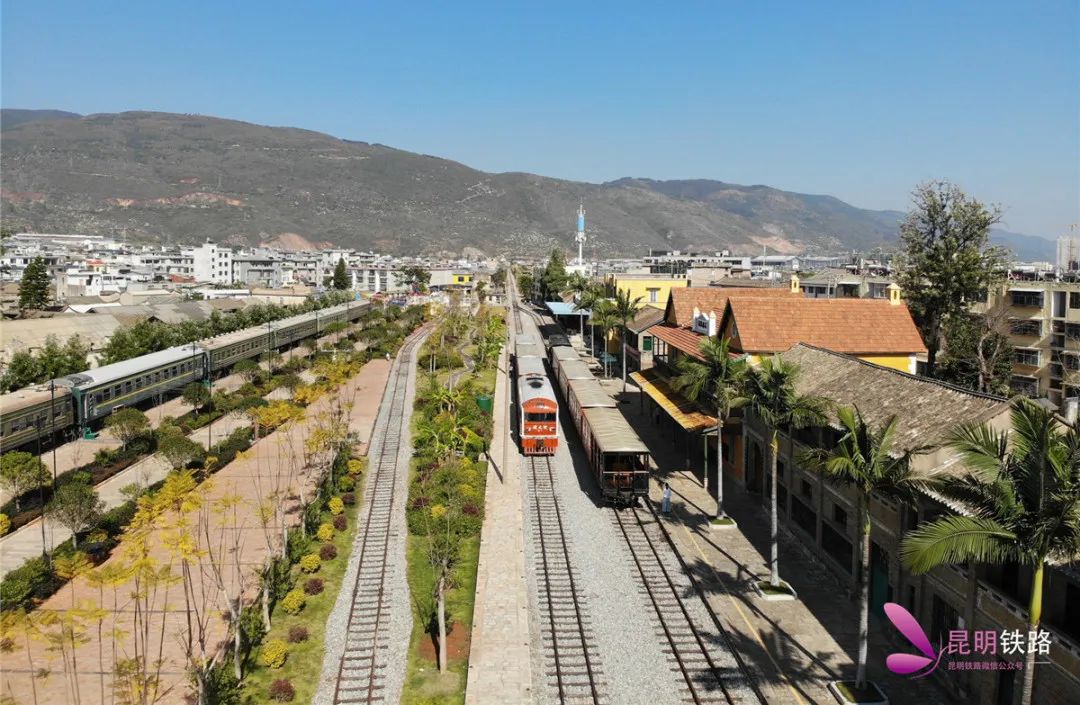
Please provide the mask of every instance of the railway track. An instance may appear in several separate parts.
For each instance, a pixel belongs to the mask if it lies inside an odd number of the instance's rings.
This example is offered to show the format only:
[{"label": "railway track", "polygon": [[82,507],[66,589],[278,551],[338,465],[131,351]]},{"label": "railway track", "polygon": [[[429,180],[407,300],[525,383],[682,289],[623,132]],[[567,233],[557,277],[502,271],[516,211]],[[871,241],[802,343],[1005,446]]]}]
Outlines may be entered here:
[{"label": "railway track", "polygon": [[[618,529],[630,550],[640,587],[656,618],[657,636],[663,640],[664,651],[683,680],[682,695],[684,702],[705,705],[724,703],[731,705],[757,704],[764,705],[766,701],[738,653],[728,633],[710,607],[686,567],[651,504],[646,500],[644,509],[638,506],[611,510]],[[704,620],[712,621],[712,629],[701,626]],[[677,565],[673,565],[672,557],[677,558]],[[693,604],[699,597],[701,605]]]},{"label": "railway track", "polygon": [[388,665],[383,655],[387,648],[386,628],[389,618],[384,591],[387,580],[388,551],[397,527],[392,526],[393,508],[398,481],[397,459],[407,417],[406,412],[407,382],[412,366],[410,362],[412,350],[425,333],[424,327],[411,335],[402,346],[383,401],[390,400],[388,412],[379,414],[370,455],[375,459],[370,465],[365,494],[366,511],[359,549],[359,566],[350,605],[345,646],[339,667],[333,702],[344,704],[386,702],[385,671]]},{"label": "railway track", "polygon": [[550,456],[528,456],[530,501],[533,511],[532,532],[536,549],[535,564],[541,613],[540,618],[547,680],[557,694],[558,702],[564,705],[603,705],[607,703],[600,680],[603,676],[588,616],[585,612],[577,589],[562,519],[562,512],[555,492],[553,471]]}]

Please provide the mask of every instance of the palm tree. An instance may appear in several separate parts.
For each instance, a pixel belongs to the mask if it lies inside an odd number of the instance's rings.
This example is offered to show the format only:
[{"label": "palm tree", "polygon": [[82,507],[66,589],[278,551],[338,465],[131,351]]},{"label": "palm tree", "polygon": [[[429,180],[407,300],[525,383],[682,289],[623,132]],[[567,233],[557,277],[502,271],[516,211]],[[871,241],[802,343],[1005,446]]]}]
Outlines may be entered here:
[{"label": "palm tree", "polygon": [[845,433],[836,446],[830,449],[819,448],[810,450],[800,455],[800,461],[804,466],[815,469],[830,483],[852,487],[858,492],[859,506],[860,569],[858,578],[859,598],[859,642],[855,690],[866,689],[866,670],[869,617],[869,579],[871,544],[871,518],[869,504],[871,495],[898,502],[913,502],[921,488],[926,485],[926,479],[911,470],[911,458],[929,449],[920,447],[902,451],[895,448],[897,429],[896,416],[889,417],[877,431],[868,424],[858,408],[841,407],[837,411],[838,420]]},{"label": "palm tree", "polygon": [[617,326],[619,322],[614,309],[614,306],[610,300],[606,299],[601,299],[591,310],[590,320],[593,325],[601,327],[602,333],[602,352],[604,363],[604,374],[605,378],[609,378],[608,361],[607,341],[609,332]]},{"label": "palm tree", "polygon": [[592,317],[591,313],[600,302],[606,300],[602,290],[594,286],[590,286],[583,292],[574,306],[574,309],[580,311],[589,311],[591,333],[589,349],[590,353],[592,352],[592,344],[595,338],[595,322]]},{"label": "palm tree", "polygon": [[749,377],[748,386],[749,403],[755,414],[770,430],[770,502],[771,526],[770,587],[783,591],[780,582],[778,564],[778,518],[777,499],[779,431],[783,430],[789,435],[795,429],[824,424],[826,403],[822,398],[799,394],[794,386],[799,367],[775,355],[762,361]]},{"label": "palm tree", "polygon": [[[966,462],[971,473],[960,477],[950,477],[935,484],[941,493],[962,503],[971,514],[944,517],[923,525],[906,536],[901,547],[901,560],[917,575],[939,566],[967,562],[1020,565],[1032,569],[1031,592],[1028,610],[1029,631],[1038,631],[1041,619],[1044,567],[1047,560],[1073,561],[1080,557],[1080,434],[1075,427],[1062,429],[1053,414],[1027,398],[1018,398],[1011,412],[1012,436],[985,425],[963,424],[951,435],[950,444]],[[1036,649],[1026,650],[1021,703],[1031,704]]]},{"label": "palm tree", "polygon": [[723,508],[723,477],[722,434],[725,420],[735,408],[741,407],[750,401],[742,394],[749,370],[745,357],[732,357],[729,350],[729,340],[707,337],[701,341],[699,347],[703,360],[681,355],[676,364],[678,375],[671,380],[674,388],[692,401],[697,401],[704,395],[710,399],[717,415],[717,504],[714,520],[718,523],[726,518]]},{"label": "palm tree", "polygon": [[574,294],[574,310],[579,312],[579,322],[580,334],[584,340],[584,309],[578,305],[581,301],[581,297],[590,289],[591,285],[589,281],[584,275],[579,272],[575,272],[569,277],[562,293]]},{"label": "palm tree", "polygon": [[622,363],[622,380],[623,386],[622,391],[625,395],[626,387],[626,337],[628,326],[634,319],[643,297],[638,297],[631,299],[629,291],[619,289],[613,302],[612,311],[620,329],[620,344]]}]

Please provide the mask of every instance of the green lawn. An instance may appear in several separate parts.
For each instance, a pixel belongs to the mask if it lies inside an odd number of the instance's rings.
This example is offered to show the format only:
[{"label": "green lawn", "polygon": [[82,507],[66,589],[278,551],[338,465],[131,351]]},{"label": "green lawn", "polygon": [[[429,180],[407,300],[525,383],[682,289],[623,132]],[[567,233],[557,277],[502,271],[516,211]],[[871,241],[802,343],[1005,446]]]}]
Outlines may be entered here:
[{"label": "green lawn", "polygon": [[[324,591],[318,595],[308,595],[305,608],[296,616],[286,615],[277,604],[272,614],[272,628],[263,641],[263,645],[273,638],[287,641],[288,630],[295,625],[305,626],[309,632],[308,641],[289,645],[289,654],[285,665],[277,669],[266,668],[259,661],[260,646],[253,650],[248,661],[242,688],[242,702],[251,705],[272,702],[268,695],[271,682],[280,679],[289,679],[297,693],[293,703],[309,703],[314,695],[322,669],[326,623],[339,593],[356,532],[356,524],[366,471],[356,486],[357,504],[346,508],[345,514],[349,519],[349,527],[344,531],[336,533],[333,542],[339,552],[336,558],[322,563],[321,570],[310,576],[299,571],[298,566],[293,568],[297,586],[301,588],[308,577],[320,577],[324,582]],[[320,544],[314,539],[309,550],[317,554]],[[325,511],[320,521],[333,522],[330,513]]]},{"label": "green lawn", "polygon": [[425,553],[426,538],[409,535],[407,542],[408,579],[413,603],[413,625],[406,676],[401,701],[402,705],[456,705],[464,702],[466,676],[468,668],[469,642],[479,554],[479,537],[466,538],[461,545],[461,559],[455,572],[456,586],[447,594],[448,644],[452,647],[449,660],[449,669],[446,675],[440,674],[434,655],[434,645],[423,621],[427,606],[434,607],[434,577]]}]

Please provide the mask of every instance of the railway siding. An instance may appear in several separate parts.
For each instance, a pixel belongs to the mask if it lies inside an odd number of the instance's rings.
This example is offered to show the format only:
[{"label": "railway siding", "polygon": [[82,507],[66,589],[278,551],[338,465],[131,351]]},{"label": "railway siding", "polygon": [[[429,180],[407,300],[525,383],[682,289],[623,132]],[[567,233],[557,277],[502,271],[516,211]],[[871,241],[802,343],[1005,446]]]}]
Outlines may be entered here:
[{"label": "railway siding", "polygon": [[325,654],[319,686],[313,704],[397,703],[404,676],[404,664],[412,623],[405,569],[405,508],[411,440],[408,421],[415,392],[416,351],[428,331],[426,327],[409,337],[395,361],[384,395],[369,449],[369,467],[358,531],[342,590],[329,620]]}]

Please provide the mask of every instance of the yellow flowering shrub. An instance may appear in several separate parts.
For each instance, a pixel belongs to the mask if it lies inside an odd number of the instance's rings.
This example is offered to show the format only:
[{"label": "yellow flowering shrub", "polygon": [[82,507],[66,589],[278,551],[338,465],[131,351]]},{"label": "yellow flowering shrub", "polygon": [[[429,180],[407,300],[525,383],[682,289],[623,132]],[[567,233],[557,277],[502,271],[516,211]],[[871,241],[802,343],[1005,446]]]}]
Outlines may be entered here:
[{"label": "yellow flowering shrub", "polygon": [[331,514],[336,516],[342,514],[344,511],[344,501],[339,497],[332,497],[328,503],[328,508]]},{"label": "yellow flowering shrub", "polygon": [[296,588],[287,593],[282,599],[281,604],[282,609],[288,614],[295,615],[302,611],[306,603],[306,596],[302,589]]},{"label": "yellow flowering shrub", "polygon": [[440,504],[436,504],[431,507],[430,511],[432,518],[437,520],[445,517],[448,512],[448,508]]},{"label": "yellow flowering shrub", "polygon": [[10,531],[11,523],[9,517],[5,514],[0,513],[0,536],[5,535]]},{"label": "yellow flowering shrub", "polygon": [[351,475],[359,475],[363,471],[364,463],[361,459],[353,458],[347,462],[347,472]]},{"label": "yellow flowering shrub", "polygon": [[306,573],[315,573],[321,568],[321,560],[318,554],[310,553],[305,555],[300,559],[299,564],[301,570]]},{"label": "yellow flowering shrub", "polygon": [[320,542],[328,542],[333,539],[335,531],[333,525],[327,522],[323,522],[319,527],[317,531],[317,537]]},{"label": "yellow flowering shrub", "polygon": [[263,665],[275,669],[280,668],[285,664],[288,654],[288,645],[283,641],[279,639],[273,639],[268,641],[262,646],[260,654],[260,660]]}]

